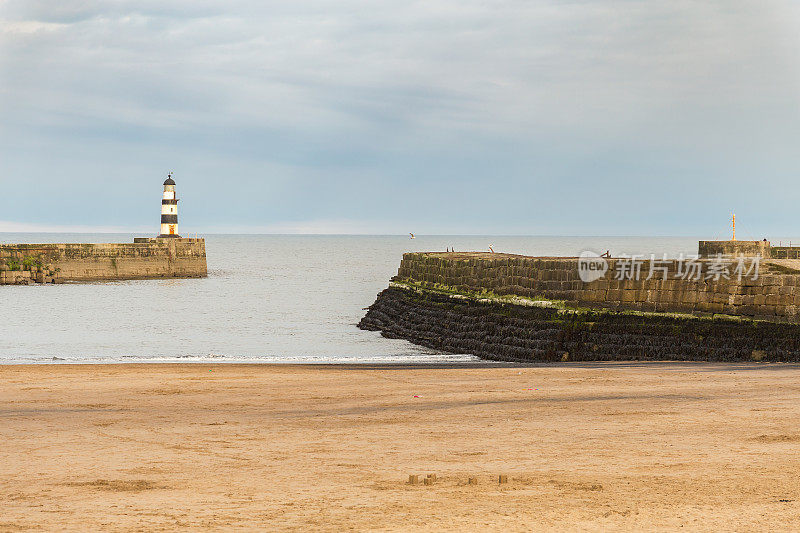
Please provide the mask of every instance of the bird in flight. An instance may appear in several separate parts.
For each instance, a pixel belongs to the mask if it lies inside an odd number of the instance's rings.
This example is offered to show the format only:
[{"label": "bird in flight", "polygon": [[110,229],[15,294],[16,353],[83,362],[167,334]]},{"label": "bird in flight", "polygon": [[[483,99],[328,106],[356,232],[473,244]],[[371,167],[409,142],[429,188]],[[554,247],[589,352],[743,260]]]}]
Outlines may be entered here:
[{"label": "bird in flight", "polygon": [[411,239],[415,239],[416,238],[414,234],[413,233],[409,233]]}]

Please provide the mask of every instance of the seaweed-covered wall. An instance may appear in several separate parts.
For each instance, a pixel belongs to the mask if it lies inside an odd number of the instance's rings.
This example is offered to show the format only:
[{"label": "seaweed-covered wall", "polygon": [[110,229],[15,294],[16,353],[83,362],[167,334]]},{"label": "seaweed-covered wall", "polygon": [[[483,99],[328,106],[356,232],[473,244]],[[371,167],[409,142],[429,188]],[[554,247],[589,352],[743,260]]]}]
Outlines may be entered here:
[{"label": "seaweed-covered wall", "polygon": [[133,243],[87,244],[16,244],[0,245],[0,284],[39,282],[80,281],[172,277],[202,277],[207,275],[206,255],[204,239],[171,238],[167,239],[138,239]]},{"label": "seaweed-covered wall", "polygon": [[[734,271],[736,264],[728,264],[727,275],[706,278],[715,259],[699,260],[702,276],[686,276],[686,264],[678,261],[640,261],[638,279],[616,279],[623,270],[625,258],[613,258],[606,261],[608,268],[600,278],[589,282],[582,281],[579,274],[579,258],[530,257],[504,254],[474,253],[408,253],[403,256],[396,280],[414,283],[421,287],[443,288],[464,294],[488,292],[498,295],[515,295],[531,298],[543,298],[577,303],[583,306],[642,311],[736,315],[774,321],[800,322],[800,271],[775,262],[761,261],[755,280],[752,271],[740,277]],[[748,260],[744,265],[750,269],[754,264]]]},{"label": "seaweed-covered wall", "polygon": [[358,326],[363,329],[381,331],[384,336],[405,339],[423,346],[455,353],[470,353],[485,359],[522,362],[545,361],[672,360],[739,361],[800,361],[800,327],[790,324],[721,318],[705,318],[580,309],[572,310],[526,306],[454,297],[432,291],[391,287],[382,292]]}]

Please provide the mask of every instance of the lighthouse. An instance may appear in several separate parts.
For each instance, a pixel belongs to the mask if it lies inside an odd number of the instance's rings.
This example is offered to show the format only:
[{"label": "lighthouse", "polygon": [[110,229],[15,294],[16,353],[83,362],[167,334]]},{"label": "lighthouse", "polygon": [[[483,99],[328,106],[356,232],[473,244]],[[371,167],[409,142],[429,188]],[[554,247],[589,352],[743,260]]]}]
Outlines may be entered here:
[{"label": "lighthouse", "polygon": [[162,200],[161,219],[161,228],[159,238],[178,238],[178,225],[177,204],[178,200],[176,196],[175,187],[175,182],[172,178],[172,172],[164,182],[164,188]]}]

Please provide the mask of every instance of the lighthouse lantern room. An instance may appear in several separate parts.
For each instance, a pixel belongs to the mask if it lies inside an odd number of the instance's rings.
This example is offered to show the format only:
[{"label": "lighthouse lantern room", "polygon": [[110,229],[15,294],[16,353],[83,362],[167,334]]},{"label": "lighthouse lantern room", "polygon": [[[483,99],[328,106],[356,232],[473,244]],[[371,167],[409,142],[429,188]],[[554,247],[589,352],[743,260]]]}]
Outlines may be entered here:
[{"label": "lighthouse lantern room", "polygon": [[178,230],[177,200],[175,189],[175,182],[172,178],[172,172],[164,182],[164,189],[162,201],[161,218],[161,228],[159,238],[179,238]]}]

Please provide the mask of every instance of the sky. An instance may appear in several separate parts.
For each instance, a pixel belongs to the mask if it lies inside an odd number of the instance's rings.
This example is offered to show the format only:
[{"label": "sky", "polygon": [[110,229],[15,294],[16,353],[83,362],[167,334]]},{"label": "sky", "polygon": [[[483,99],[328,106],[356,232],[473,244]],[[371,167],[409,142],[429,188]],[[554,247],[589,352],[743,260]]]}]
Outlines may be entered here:
[{"label": "sky", "polygon": [[158,231],[162,180],[172,170],[178,187],[181,232],[578,235],[685,235],[719,238],[728,236],[731,212],[736,212],[738,238],[800,236],[800,7],[795,0],[721,1],[359,0],[134,0],[0,0],[0,231]]}]

